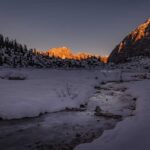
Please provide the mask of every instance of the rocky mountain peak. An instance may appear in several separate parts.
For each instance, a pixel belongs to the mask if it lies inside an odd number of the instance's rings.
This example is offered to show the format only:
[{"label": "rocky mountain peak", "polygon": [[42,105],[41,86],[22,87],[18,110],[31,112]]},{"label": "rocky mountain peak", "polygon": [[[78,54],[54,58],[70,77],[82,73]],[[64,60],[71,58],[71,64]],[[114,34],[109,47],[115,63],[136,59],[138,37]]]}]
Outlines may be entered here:
[{"label": "rocky mountain peak", "polygon": [[131,34],[135,41],[134,42],[138,41],[138,40],[142,39],[142,38],[150,35],[150,20],[149,18],[146,22],[140,25],[132,32],[131,33]]},{"label": "rocky mountain peak", "polygon": [[73,53],[71,49],[64,46],[65,47],[60,47],[52,48],[45,52],[48,52],[49,56],[60,57],[58,58],[65,59],[69,59],[80,60],[89,58],[94,57],[100,58],[100,56],[95,56],[97,55],[82,52],[74,53]]},{"label": "rocky mountain peak", "polygon": [[147,20],[147,21],[140,25],[128,35],[117,45],[110,55],[108,61],[111,62],[117,63],[124,62],[130,57],[132,57],[142,55],[150,55],[150,19]]},{"label": "rocky mountain peak", "polygon": [[48,52],[50,56],[52,56],[59,57],[64,59],[65,58],[71,58],[72,56],[72,54],[71,49],[64,46],[62,47],[58,47],[49,49]]}]

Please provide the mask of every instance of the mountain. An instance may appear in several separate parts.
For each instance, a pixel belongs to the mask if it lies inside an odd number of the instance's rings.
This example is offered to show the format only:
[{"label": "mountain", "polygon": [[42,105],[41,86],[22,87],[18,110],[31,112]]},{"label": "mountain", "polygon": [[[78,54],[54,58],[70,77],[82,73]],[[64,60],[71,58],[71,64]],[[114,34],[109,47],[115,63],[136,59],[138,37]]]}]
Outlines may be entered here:
[{"label": "mountain", "polygon": [[73,55],[70,48],[64,47],[58,47],[56,48],[52,48],[47,51],[50,57],[51,56],[58,57],[63,59],[68,58],[68,59],[72,59]]},{"label": "mountain", "polygon": [[100,59],[100,56],[98,56],[82,52],[74,54],[70,48],[64,47],[58,47],[56,48],[52,48],[47,51],[47,52],[49,55],[50,56],[59,57],[57,58],[66,59],[72,59],[79,60],[86,59],[90,58],[95,57]]},{"label": "mountain", "polygon": [[29,67],[42,68],[90,68],[101,67],[105,64],[101,61],[100,57],[98,57],[84,53],[77,54],[73,54],[71,51],[71,49],[64,47],[57,48],[53,48],[47,51],[38,51],[35,49],[28,49],[26,45],[23,45],[19,43],[15,40],[11,40],[7,37],[4,37],[4,36],[0,34],[0,66],[18,68],[18,67],[25,68]]},{"label": "mountain", "polygon": [[149,18],[146,22],[140,25],[133,31],[122,40],[115,48],[110,55],[108,59],[108,62],[121,63],[126,62],[128,59],[129,58],[137,56],[150,56],[150,20]]},{"label": "mountain", "polygon": [[101,61],[105,63],[109,62],[108,61],[108,56],[101,56]]}]

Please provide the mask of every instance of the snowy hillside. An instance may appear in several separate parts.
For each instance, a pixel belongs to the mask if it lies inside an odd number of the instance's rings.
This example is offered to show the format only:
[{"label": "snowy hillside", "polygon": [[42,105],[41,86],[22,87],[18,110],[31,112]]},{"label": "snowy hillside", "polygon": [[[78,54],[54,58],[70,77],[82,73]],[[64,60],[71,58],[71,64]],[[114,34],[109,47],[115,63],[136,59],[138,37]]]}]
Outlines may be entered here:
[{"label": "snowy hillside", "polygon": [[16,42],[16,40],[10,40],[7,36],[6,38],[2,35],[0,33],[0,66],[10,67],[17,68],[42,68],[67,68],[65,69],[72,68],[70,69],[77,68],[100,68],[104,66],[104,64],[101,60],[100,57],[86,55],[86,57],[80,57],[80,59],[68,57],[64,57],[60,58],[59,56],[62,55],[64,49],[59,49],[59,52],[57,52],[57,49],[54,49],[53,52],[55,51],[61,55],[50,55],[48,51],[44,51],[40,52],[35,49],[28,49],[26,45],[23,45]]}]

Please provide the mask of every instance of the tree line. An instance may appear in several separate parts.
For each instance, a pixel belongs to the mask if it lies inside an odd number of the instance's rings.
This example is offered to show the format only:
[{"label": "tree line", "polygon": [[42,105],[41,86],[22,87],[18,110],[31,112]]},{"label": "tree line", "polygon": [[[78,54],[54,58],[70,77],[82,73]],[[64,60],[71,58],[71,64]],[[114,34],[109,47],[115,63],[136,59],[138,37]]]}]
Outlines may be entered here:
[{"label": "tree line", "polygon": [[26,68],[27,67],[46,68],[89,68],[98,67],[104,65],[100,60],[99,58],[95,57],[94,56],[86,59],[81,60],[67,59],[63,59],[56,57],[47,55],[49,54],[47,53],[40,53],[34,49],[28,49],[26,45],[23,45],[19,43],[15,40],[11,40],[7,37],[4,37],[1,33],[0,36],[0,66],[5,66],[17,68],[15,67],[22,67]]}]

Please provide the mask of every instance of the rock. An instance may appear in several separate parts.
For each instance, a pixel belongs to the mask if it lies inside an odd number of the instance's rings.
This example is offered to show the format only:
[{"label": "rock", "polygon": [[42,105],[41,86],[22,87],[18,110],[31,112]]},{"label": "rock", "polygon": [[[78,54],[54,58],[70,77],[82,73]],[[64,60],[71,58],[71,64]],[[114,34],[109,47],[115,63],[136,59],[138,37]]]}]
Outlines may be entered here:
[{"label": "rock", "polygon": [[127,59],[132,57],[139,56],[150,56],[150,19],[149,19],[143,24],[142,24],[139,26],[133,31],[123,39],[124,40],[120,42],[112,52],[109,57],[108,60],[108,62],[119,63],[123,63],[129,60]]},{"label": "rock", "polygon": [[80,108],[86,108],[87,104],[80,104]]},{"label": "rock", "polygon": [[76,137],[80,138],[78,137],[81,137],[81,134],[77,133],[76,136]]},{"label": "rock", "polygon": [[107,112],[98,112],[100,113],[95,112],[96,117],[97,116],[101,116],[107,118],[120,119],[122,119],[122,116],[120,115],[114,114]]},{"label": "rock", "polygon": [[128,107],[130,108],[128,109],[132,110],[136,110],[136,106],[134,105],[132,105]]},{"label": "rock", "polygon": [[105,85],[106,84],[103,80],[101,83],[101,85]]},{"label": "rock", "polygon": [[136,101],[138,99],[134,97],[133,100],[134,101]]},{"label": "rock", "polygon": [[102,89],[101,88],[100,86],[95,86],[94,88],[98,90]]},{"label": "rock", "polygon": [[85,111],[87,109],[85,108],[70,108],[66,107],[65,110],[66,111]]},{"label": "rock", "polygon": [[95,80],[98,80],[98,77],[96,75]]},{"label": "rock", "polygon": [[13,77],[12,75],[12,77],[8,77],[8,80],[25,80],[27,78],[25,77],[21,77],[17,76],[19,77],[15,76]]},{"label": "rock", "polygon": [[95,113],[100,113],[102,111],[100,107],[98,106],[96,106],[95,111]]}]

